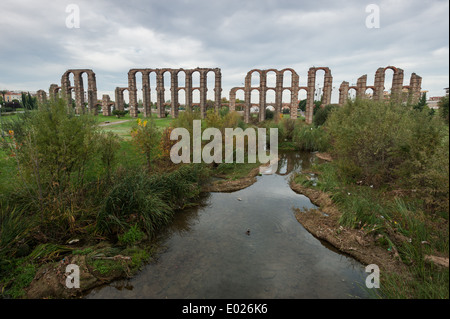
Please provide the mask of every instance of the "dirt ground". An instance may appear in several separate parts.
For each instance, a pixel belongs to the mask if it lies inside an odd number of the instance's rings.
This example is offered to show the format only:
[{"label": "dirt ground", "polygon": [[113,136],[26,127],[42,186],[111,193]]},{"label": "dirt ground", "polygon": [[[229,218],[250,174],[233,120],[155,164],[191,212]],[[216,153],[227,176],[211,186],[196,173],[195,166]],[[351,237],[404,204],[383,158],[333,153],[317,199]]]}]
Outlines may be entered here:
[{"label": "dirt ground", "polygon": [[[84,293],[94,288],[111,282],[119,279],[128,277],[128,274],[123,270],[110,271],[107,275],[103,275],[93,268],[88,261],[86,256],[78,255],[72,255],[65,257],[62,261],[47,264],[40,268],[30,285],[26,290],[26,299],[43,299],[47,298],[68,299],[78,298],[82,297]],[[79,266],[80,284],[80,289],[72,288],[68,288],[66,284],[68,273],[66,273],[66,267],[71,264]],[[110,258],[124,263],[125,267],[129,261],[129,257],[117,256]]]},{"label": "dirt ground", "polygon": [[259,174],[259,167],[257,167],[250,171],[250,172],[246,177],[236,180],[217,180],[210,184],[205,186],[201,191],[208,192],[232,192],[240,190],[246,188],[250,186],[256,182],[256,178]]}]

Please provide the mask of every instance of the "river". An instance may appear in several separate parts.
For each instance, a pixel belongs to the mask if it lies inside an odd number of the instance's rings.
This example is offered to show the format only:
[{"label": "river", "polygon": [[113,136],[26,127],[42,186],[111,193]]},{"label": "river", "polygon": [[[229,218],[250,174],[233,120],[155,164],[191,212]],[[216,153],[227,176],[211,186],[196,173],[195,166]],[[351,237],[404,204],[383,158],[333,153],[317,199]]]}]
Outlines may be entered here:
[{"label": "river", "polygon": [[312,236],[295,218],[293,208],[315,208],[308,198],[291,190],[288,184],[288,177],[294,172],[309,167],[312,161],[318,160],[310,153],[283,152],[280,159],[277,174],[259,176],[256,183],[245,189],[231,193],[210,193],[205,199],[203,205],[177,213],[173,224],[164,232],[159,241],[164,248],[156,260],[147,265],[132,279],[119,281],[92,291],[85,298],[132,298],[247,299],[356,298],[367,298],[369,294],[364,290],[366,274],[362,265],[350,257],[341,254]]}]

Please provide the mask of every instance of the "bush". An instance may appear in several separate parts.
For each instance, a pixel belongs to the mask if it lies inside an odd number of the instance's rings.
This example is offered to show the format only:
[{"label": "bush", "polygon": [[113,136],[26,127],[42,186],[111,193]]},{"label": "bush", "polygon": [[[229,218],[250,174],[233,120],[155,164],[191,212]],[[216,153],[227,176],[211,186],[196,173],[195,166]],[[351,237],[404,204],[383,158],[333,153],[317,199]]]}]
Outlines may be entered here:
[{"label": "bush", "polygon": [[120,110],[114,109],[116,110],[113,110],[112,114],[118,118],[125,116],[128,112],[129,111]]},{"label": "bush", "polygon": [[419,111],[408,108],[400,104],[357,99],[356,101],[350,101],[342,107],[331,113],[326,125],[333,140],[333,152],[337,160],[337,164],[342,174],[354,180],[361,180],[368,185],[374,185],[393,184],[415,189],[429,186],[435,192],[439,190],[444,191],[444,186],[448,184],[448,170],[443,166],[448,167],[448,131],[441,118],[434,116],[429,116],[427,110]]},{"label": "bush", "polygon": [[120,139],[117,135],[110,131],[106,132],[102,132],[99,136],[97,141],[99,146],[98,151],[101,160],[106,173],[107,180],[109,181],[115,163],[117,159],[117,152],[120,148]]},{"label": "bush", "polygon": [[439,111],[440,115],[444,120],[447,123],[445,124],[449,124],[449,96],[444,96],[439,102]]},{"label": "bush", "polygon": [[293,138],[296,125],[296,120],[294,119],[282,119],[282,121],[284,129],[285,139],[289,140],[287,141],[292,141]]},{"label": "bush", "polygon": [[34,208],[42,212],[47,211],[53,215],[59,211],[64,210],[66,205],[73,202],[73,195],[86,181],[86,172],[90,163],[97,155],[97,145],[98,129],[96,120],[91,116],[87,115],[77,116],[68,108],[64,98],[41,105],[37,111],[20,114],[17,120],[10,122],[8,129],[9,136],[4,140],[3,145],[11,156],[16,159],[18,179],[16,179],[18,192],[27,193],[27,201],[34,204]]},{"label": "bush", "polygon": [[313,122],[316,127],[319,126],[324,125],[330,113],[336,106],[337,105],[326,105],[324,108],[320,107],[318,107],[316,112],[315,113],[313,118]]},{"label": "bush", "polygon": [[140,172],[127,172],[117,176],[110,191],[104,200],[97,217],[97,229],[102,233],[114,236],[122,233],[131,228],[131,226],[137,224],[139,228],[151,237],[162,227],[168,224],[172,218],[175,210],[184,208],[197,199],[200,193],[200,185],[207,176],[201,165],[188,165],[170,173],[150,175]]},{"label": "bush", "polygon": [[328,134],[323,127],[316,128],[316,127],[308,125],[300,125],[294,130],[293,135],[293,141],[298,150],[305,151],[320,151],[322,152],[327,151],[330,145],[329,135]]},{"label": "bush", "polygon": [[270,110],[271,109],[266,108],[265,112],[265,116],[266,120],[272,120],[274,117],[274,111]]},{"label": "bush", "polygon": [[219,114],[222,118],[226,116],[228,113],[229,115],[229,107],[225,106],[221,107],[219,110]]},{"label": "bush", "polygon": [[143,121],[140,119],[137,120],[137,125],[134,126],[131,132],[132,139],[138,150],[144,155],[147,164],[147,168],[150,172],[152,162],[154,158],[159,154],[160,150],[159,148],[161,139],[161,135],[159,131],[156,127],[151,117],[150,120],[145,120]]}]

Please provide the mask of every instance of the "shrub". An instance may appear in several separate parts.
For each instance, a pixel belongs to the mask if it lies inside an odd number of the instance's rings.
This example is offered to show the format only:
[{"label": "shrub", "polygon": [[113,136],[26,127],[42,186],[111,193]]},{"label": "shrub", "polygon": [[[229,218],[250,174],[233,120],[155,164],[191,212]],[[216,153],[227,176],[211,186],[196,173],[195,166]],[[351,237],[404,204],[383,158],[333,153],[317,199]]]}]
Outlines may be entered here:
[{"label": "shrub", "polygon": [[151,237],[162,227],[170,221],[176,209],[180,209],[192,203],[199,196],[201,183],[207,176],[201,165],[188,165],[170,173],[156,174],[150,176],[141,172],[126,172],[117,176],[99,211],[97,218],[97,229],[102,233],[114,236],[122,233],[135,224]]},{"label": "shrub", "polygon": [[100,156],[101,160],[107,176],[107,180],[109,180],[115,163],[117,159],[116,157],[117,153],[120,148],[120,140],[118,136],[109,130],[108,132],[102,132],[99,136],[97,141],[98,143],[98,152]]},{"label": "shrub", "polygon": [[229,107],[225,106],[221,107],[219,110],[219,114],[222,118],[226,116],[228,113],[229,115]]},{"label": "shrub", "polygon": [[112,114],[118,118],[125,116],[128,112],[129,111],[120,110],[114,109],[116,110],[113,110]]},{"label": "shrub", "polygon": [[73,202],[71,191],[76,192],[86,181],[86,171],[91,160],[96,157],[98,132],[97,121],[90,115],[75,116],[71,109],[68,109],[65,99],[59,99],[40,105],[37,111],[20,114],[17,120],[11,122],[8,130],[9,136],[4,141],[3,145],[16,160],[18,174],[17,183],[18,192],[22,191],[27,193],[27,201],[35,204],[34,207],[41,212],[48,211],[53,215],[59,211],[64,210],[66,205]]},{"label": "shrub", "polygon": [[[448,146],[445,141],[449,129],[444,127],[443,121],[438,117],[430,117],[427,110],[420,111],[407,108],[400,104],[357,99],[356,101],[350,101],[342,107],[331,113],[326,125],[333,140],[333,152],[337,159],[337,164],[343,174],[354,179],[361,180],[367,184],[379,185],[390,183],[415,188],[428,185],[434,189],[442,187],[443,180],[439,181],[437,177],[440,173],[442,178],[448,180],[448,172],[442,167],[438,169],[435,164],[431,163],[431,159],[443,165],[448,163]],[[433,183],[426,177],[433,175]],[[433,174],[432,169],[437,170]]]},{"label": "shrub", "polygon": [[245,129],[245,123],[243,122],[241,117],[237,112],[233,111],[234,112],[229,112],[224,116],[223,117],[223,122],[222,127],[225,128],[233,128],[240,127],[244,129]]},{"label": "shrub", "polygon": [[266,120],[272,120],[274,117],[274,111],[270,110],[271,109],[266,108],[265,112],[265,116]]},{"label": "shrub", "polygon": [[336,106],[334,105],[327,105],[324,107],[318,107],[316,112],[315,113],[313,118],[313,122],[315,126],[319,126],[324,125],[330,113]]},{"label": "shrub", "polygon": [[296,120],[294,119],[283,119],[282,121],[284,129],[285,139],[289,140],[287,141],[292,141],[296,125]]},{"label": "shrub", "polygon": [[445,96],[439,101],[439,111],[440,115],[444,120],[447,123],[445,124],[449,124],[449,95]]},{"label": "shrub", "polygon": [[300,125],[294,130],[293,135],[293,141],[297,148],[302,151],[327,151],[329,147],[330,143],[329,136],[323,127],[316,128],[316,127],[308,125]]},{"label": "shrub", "polygon": [[137,120],[137,125],[134,126],[131,132],[132,139],[138,150],[144,155],[147,164],[147,168],[150,172],[153,158],[159,153],[160,139],[161,141],[160,133],[153,122],[151,117],[149,121],[145,120],[143,121],[140,119]]}]

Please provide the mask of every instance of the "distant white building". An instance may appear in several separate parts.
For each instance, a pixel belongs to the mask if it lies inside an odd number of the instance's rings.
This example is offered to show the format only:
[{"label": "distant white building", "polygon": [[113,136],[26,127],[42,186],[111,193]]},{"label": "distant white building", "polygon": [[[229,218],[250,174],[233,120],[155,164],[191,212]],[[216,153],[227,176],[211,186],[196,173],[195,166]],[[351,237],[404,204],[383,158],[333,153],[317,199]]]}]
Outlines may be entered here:
[{"label": "distant white building", "polygon": [[18,100],[20,103],[22,100],[22,94],[17,92],[7,92],[4,97],[5,98],[5,102],[12,102],[14,100]]},{"label": "distant white building", "polygon": [[439,109],[439,108],[438,104],[442,97],[431,97],[427,100],[427,104],[430,109]]},{"label": "distant white building", "polygon": [[[434,109],[439,109],[439,105],[438,107],[439,102],[443,97],[444,96],[440,96],[436,97],[431,97],[427,100],[427,104],[429,108]],[[446,96],[450,95],[449,94],[449,88],[444,88],[445,92],[446,92]]]}]

